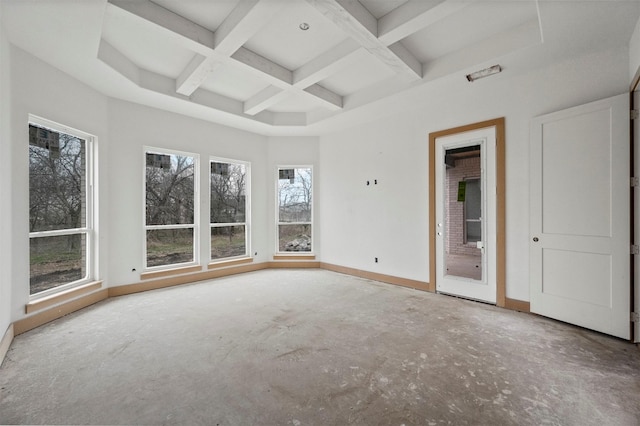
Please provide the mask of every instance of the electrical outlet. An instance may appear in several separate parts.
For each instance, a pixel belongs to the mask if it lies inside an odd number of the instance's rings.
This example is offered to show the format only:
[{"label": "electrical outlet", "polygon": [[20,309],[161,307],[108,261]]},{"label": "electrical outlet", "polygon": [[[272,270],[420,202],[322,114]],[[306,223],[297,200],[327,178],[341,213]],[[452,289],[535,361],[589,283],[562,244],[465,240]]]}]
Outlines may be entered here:
[{"label": "electrical outlet", "polygon": [[375,259],[375,263],[378,263],[378,257],[373,258]]}]

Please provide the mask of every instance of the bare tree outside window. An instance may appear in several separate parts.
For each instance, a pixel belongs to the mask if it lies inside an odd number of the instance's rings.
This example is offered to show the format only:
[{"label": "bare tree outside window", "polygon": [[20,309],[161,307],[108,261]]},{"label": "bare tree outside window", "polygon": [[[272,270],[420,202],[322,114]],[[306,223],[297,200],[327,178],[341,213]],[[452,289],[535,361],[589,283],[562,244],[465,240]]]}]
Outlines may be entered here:
[{"label": "bare tree outside window", "polygon": [[29,220],[30,242],[30,294],[36,294],[66,284],[87,278],[87,144],[85,140],[76,136],[29,124]]},{"label": "bare tree outside window", "polygon": [[211,259],[216,260],[224,258],[247,255],[247,228],[246,224],[247,218],[247,165],[240,163],[212,161],[210,173],[210,212],[211,234]]},{"label": "bare tree outside window", "polygon": [[147,152],[146,157],[145,187],[146,199],[146,237],[147,267],[162,266],[194,261],[195,204],[194,158],[189,156]]},{"label": "bare tree outside window", "polygon": [[278,176],[278,250],[282,252],[312,252],[312,169],[302,167],[289,169],[283,168],[279,169]]}]

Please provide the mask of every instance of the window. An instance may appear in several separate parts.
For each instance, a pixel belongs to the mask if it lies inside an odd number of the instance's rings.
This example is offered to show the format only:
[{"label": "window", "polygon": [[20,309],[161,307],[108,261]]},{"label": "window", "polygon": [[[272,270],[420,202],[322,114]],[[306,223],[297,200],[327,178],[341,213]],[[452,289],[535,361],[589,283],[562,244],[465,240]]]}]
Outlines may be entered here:
[{"label": "window", "polygon": [[283,167],[278,169],[278,188],[277,195],[278,199],[277,246],[277,252],[312,252],[312,187],[312,167]]},{"label": "window", "polygon": [[30,294],[42,296],[93,280],[93,264],[92,255],[93,234],[92,183],[92,145],[94,138],[87,134],[32,116],[29,125],[29,219],[30,265]]},{"label": "window", "polygon": [[197,221],[198,209],[195,204],[197,199],[197,179],[198,167],[197,156],[189,154],[165,150],[147,149],[145,153],[145,221],[146,240],[145,249],[145,269],[158,268],[189,263],[197,263]]},{"label": "window", "polygon": [[250,167],[248,163],[212,158],[210,162],[210,226],[211,260],[215,261],[221,259],[248,255],[249,250],[248,237],[249,210],[247,206],[249,201],[249,173]]},{"label": "window", "polygon": [[481,215],[482,205],[481,207],[482,198],[480,182],[480,178],[466,178],[465,202],[464,206],[465,224],[465,243],[472,243],[482,241],[482,230]]}]

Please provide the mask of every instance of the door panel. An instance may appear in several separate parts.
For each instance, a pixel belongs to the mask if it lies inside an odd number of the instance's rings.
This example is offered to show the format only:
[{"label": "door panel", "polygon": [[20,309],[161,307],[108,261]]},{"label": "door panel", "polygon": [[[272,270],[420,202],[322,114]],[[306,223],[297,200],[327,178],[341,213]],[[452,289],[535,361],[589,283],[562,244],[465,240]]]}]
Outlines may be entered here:
[{"label": "door panel", "polygon": [[[496,263],[496,162],[495,158],[496,136],[495,126],[437,138],[435,142],[436,195],[435,199],[436,211],[436,291],[491,303],[496,303]],[[447,164],[451,165],[451,153],[458,153],[474,146],[480,146],[480,182],[481,206],[481,213],[475,223],[481,225],[481,241],[464,241],[465,246],[462,254],[454,254],[452,241],[462,239],[465,234],[464,218],[460,216],[460,209],[456,208],[466,203],[466,189],[462,200],[456,197],[459,182],[466,182],[465,178],[478,179],[478,173],[471,171],[465,176],[457,176],[453,184],[447,183]],[[482,252],[477,258],[477,265],[471,265],[471,271],[468,270],[469,265],[460,265],[469,260],[468,252]],[[474,196],[474,189],[470,187],[470,197]],[[454,226],[454,216],[458,225]],[[474,216],[473,210],[469,215]]]},{"label": "door panel", "polygon": [[535,118],[532,123],[530,166],[530,215],[531,223],[530,256],[531,278],[531,311],[546,316],[627,339],[630,333],[629,320],[629,246],[630,236],[628,95],[615,97]]}]

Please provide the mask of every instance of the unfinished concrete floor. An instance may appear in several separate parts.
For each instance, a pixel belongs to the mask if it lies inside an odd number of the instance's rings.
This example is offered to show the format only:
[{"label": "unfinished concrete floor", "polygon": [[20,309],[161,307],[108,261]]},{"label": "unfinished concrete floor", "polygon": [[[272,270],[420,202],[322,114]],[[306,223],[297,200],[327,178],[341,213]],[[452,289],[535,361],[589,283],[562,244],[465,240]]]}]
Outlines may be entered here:
[{"label": "unfinished concrete floor", "polygon": [[67,424],[343,425],[348,424],[419,425],[639,425],[640,421],[640,351],[632,344],[537,316],[510,311],[483,304],[369,281],[321,270],[268,270],[201,283],[113,298],[16,337],[0,370],[0,423]]}]

